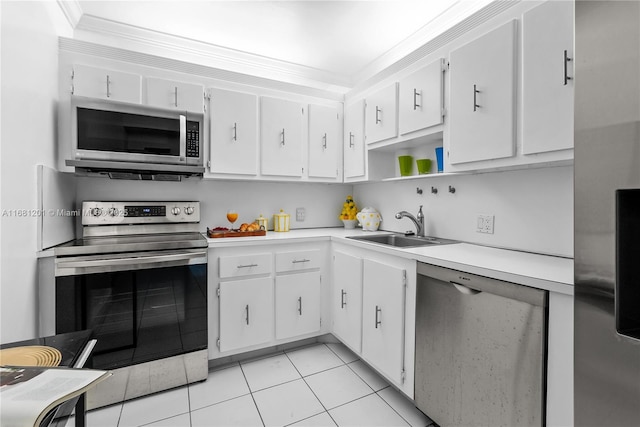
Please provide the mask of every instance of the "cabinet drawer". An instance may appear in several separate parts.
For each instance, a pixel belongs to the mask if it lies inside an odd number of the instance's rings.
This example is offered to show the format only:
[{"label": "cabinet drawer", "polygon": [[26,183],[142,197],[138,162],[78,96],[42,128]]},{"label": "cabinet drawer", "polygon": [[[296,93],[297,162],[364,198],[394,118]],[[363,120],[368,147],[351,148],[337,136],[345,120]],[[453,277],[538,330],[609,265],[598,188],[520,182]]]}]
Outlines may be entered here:
[{"label": "cabinet drawer", "polygon": [[234,256],[224,256],[219,258],[219,274],[220,278],[228,278],[271,273],[272,269],[272,255],[269,253],[263,253],[261,254]]},{"label": "cabinet drawer", "polygon": [[321,258],[320,250],[306,250],[308,251],[285,252],[276,254],[276,272],[285,272],[320,268]]}]

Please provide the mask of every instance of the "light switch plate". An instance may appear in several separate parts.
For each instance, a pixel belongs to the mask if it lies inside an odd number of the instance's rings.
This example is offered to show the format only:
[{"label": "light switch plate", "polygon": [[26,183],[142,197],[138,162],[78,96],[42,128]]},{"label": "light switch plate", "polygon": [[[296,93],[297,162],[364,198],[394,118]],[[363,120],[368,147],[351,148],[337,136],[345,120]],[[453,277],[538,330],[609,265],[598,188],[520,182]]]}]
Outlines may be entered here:
[{"label": "light switch plate", "polygon": [[296,220],[297,222],[301,222],[304,221],[305,217],[305,208],[301,207],[302,208],[296,208]]}]

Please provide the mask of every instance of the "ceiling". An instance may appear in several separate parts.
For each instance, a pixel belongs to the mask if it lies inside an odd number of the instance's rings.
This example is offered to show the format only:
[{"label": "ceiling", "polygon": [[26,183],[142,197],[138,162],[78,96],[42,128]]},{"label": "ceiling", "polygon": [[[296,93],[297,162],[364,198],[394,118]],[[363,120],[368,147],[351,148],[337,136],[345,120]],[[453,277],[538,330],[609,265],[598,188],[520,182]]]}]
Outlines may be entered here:
[{"label": "ceiling", "polygon": [[68,17],[71,10],[77,38],[103,42],[121,39],[120,46],[133,46],[145,42],[157,49],[160,41],[165,50],[190,48],[200,51],[205,56],[211,53],[229,60],[241,58],[243,63],[266,64],[284,69],[296,70],[310,78],[346,88],[351,87],[359,80],[367,78],[396,61],[487,4],[489,0],[390,0],[376,1],[362,0],[340,1],[305,0],[270,1],[236,1],[156,0],[152,1],[90,0],[59,1]]}]

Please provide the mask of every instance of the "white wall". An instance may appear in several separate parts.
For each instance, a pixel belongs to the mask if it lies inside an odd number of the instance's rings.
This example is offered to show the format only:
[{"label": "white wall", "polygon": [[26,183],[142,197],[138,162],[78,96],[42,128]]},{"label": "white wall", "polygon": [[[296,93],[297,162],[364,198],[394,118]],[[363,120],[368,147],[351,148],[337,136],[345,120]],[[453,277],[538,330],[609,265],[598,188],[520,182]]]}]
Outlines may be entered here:
[{"label": "white wall", "polygon": [[[201,221],[202,231],[219,226],[230,226],[225,217],[228,209],[236,209],[239,215],[236,227],[243,222],[251,222],[261,214],[269,220],[269,226],[272,227],[272,215],[282,209],[291,216],[290,228],[306,228],[343,226],[338,217],[344,200],[353,190],[352,185],[332,184],[250,182],[207,180],[174,183],[166,182],[117,181],[103,178],[78,178],[77,200],[80,204],[83,200],[149,200],[193,200],[201,202]],[[295,213],[298,207],[305,207],[306,215],[304,222],[296,222]]]},{"label": "white wall", "polygon": [[[456,175],[406,181],[354,185],[354,198],[359,207],[372,206],[384,216],[381,228],[391,231],[403,232],[416,229],[409,219],[396,220],[394,214],[401,210],[407,210],[416,216],[419,205],[423,205],[427,235],[525,251],[573,257],[573,166],[486,173],[471,175]],[[476,233],[476,219],[478,214],[495,215],[494,235]],[[431,194],[431,186],[438,188],[438,194]],[[423,190],[422,196],[416,193],[417,186]],[[455,194],[448,191],[450,185],[455,188]]]},{"label": "white wall", "polygon": [[71,36],[71,28],[56,2],[47,1],[13,2],[1,1],[0,5],[1,13],[1,133],[2,155],[0,162],[1,207],[4,214],[1,219],[0,338],[1,343],[36,337],[37,313],[36,235],[38,218],[34,215],[22,216],[6,216],[15,209],[37,209],[36,164],[43,164],[55,167],[55,148],[57,131],[56,104],[58,97],[58,83],[57,79],[58,59],[57,36],[62,35]]}]

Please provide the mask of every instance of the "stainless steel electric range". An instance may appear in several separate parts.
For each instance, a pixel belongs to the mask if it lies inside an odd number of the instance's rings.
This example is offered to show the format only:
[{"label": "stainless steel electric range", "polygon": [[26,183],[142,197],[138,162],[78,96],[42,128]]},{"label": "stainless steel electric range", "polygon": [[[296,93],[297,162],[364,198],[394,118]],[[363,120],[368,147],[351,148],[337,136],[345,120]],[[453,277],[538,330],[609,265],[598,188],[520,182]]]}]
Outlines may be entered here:
[{"label": "stainless steel electric range", "polygon": [[207,240],[199,232],[200,202],[111,202],[85,201],[82,205],[82,238],[54,248],[55,262],[55,289],[48,289],[49,295],[41,289],[42,313],[50,317],[49,322],[41,320],[41,334],[55,334],[90,329],[97,340],[92,363],[94,368],[111,370],[114,375],[87,395],[87,408],[95,408],[206,379],[208,372],[207,341]]}]

